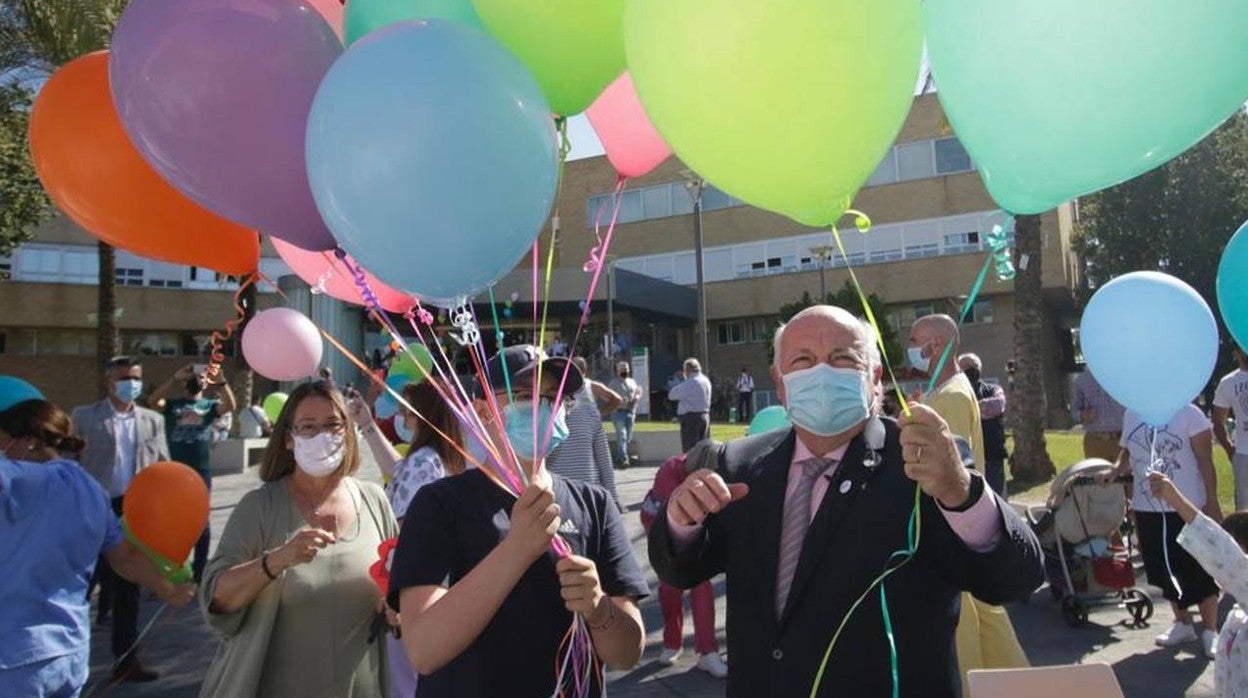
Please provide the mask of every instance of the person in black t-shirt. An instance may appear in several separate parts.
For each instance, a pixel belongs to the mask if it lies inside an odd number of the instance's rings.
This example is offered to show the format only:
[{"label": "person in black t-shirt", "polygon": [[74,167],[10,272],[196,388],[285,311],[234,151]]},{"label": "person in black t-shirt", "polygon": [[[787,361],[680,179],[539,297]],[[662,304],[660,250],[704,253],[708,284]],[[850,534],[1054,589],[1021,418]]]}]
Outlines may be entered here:
[{"label": "person in black t-shirt", "polygon": [[[608,666],[622,670],[637,664],[646,636],[637,603],[649,591],[612,498],[602,487],[553,476],[544,468],[518,499],[493,483],[484,472],[474,469],[423,487],[416,495],[405,517],[391,572],[389,604],[400,611],[406,652],[420,674],[420,698],[514,696],[518,698],[546,698],[556,690],[555,665],[561,642],[579,612],[590,628],[597,657]],[[552,408],[567,359],[545,359],[535,346],[520,345],[506,348],[487,363],[490,386],[477,386],[474,407],[499,447],[506,438],[525,464],[539,462],[567,432],[563,412]],[[567,542],[574,554],[562,560],[550,548],[555,534]],[[583,385],[581,373],[571,366],[564,389],[572,395]],[[484,390],[494,392],[501,417],[493,420]],[[533,376],[540,363],[543,381],[535,397]],[[550,443],[534,446],[548,432]],[[590,695],[600,695],[603,687],[595,685]]]}]

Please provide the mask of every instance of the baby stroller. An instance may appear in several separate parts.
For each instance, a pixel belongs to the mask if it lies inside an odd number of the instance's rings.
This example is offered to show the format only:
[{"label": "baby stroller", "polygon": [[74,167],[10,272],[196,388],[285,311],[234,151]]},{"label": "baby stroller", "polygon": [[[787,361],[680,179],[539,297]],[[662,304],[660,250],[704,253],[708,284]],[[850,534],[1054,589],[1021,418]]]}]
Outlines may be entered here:
[{"label": "baby stroller", "polygon": [[[1122,482],[1103,483],[1098,480],[1114,470],[1114,465],[1102,459],[1086,459],[1063,471],[1052,483],[1047,505],[1029,509],[1029,520],[1044,549],[1046,576],[1053,599],[1060,602],[1064,619],[1074,628],[1086,624],[1090,606],[1116,604],[1125,607],[1131,618],[1131,625],[1139,627],[1152,616],[1153,604],[1148,594],[1136,586],[1130,530],[1127,514],[1127,501]],[[1122,531],[1126,548],[1114,547],[1111,538],[1116,531]]]}]

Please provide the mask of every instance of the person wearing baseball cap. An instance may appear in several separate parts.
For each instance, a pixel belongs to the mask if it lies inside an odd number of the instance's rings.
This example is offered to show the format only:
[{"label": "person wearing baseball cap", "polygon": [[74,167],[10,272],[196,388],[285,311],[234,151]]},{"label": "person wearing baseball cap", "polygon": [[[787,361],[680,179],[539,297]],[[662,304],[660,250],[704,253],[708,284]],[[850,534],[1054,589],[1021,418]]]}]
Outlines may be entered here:
[{"label": "person wearing baseball cap", "polygon": [[[498,695],[552,695],[556,688],[555,668],[561,642],[578,613],[590,629],[597,658],[613,670],[635,666],[644,647],[645,633],[637,603],[649,590],[611,495],[599,486],[554,476],[543,465],[546,455],[567,436],[566,416],[557,395],[577,393],[585,381],[579,370],[562,357],[549,358],[533,345],[516,345],[503,350],[486,363],[483,377],[473,386],[473,406],[490,439],[503,454],[505,439],[533,480],[518,498],[494,484],[484,471],[475,468],[425,486],[416,495],[405,517],[391,572],[389,603],[401,613],[405,651],[421,675],[421,697]],[[562,560],[550,546],[557,534],[573,552]],[[605,687],[594,684],[588,695],[601,695]]]}]

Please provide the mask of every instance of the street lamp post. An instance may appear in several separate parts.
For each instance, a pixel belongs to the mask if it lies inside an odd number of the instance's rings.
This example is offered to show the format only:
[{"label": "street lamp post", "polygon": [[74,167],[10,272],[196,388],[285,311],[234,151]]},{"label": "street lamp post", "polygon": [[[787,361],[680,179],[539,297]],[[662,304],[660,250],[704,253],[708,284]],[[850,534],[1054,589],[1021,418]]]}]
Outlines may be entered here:
[{"label": "street lamp post", "polygon": [[703,194],[706,185],[706,181],[688,169],[681,172],[686,181],[686,186],[693,201],[694,234],[695,238],[695,265],[698,311],[699,352],[703,372],[709,375],[709,336],[707,318],[705,281],[704,274],[704,243],[702,223],[702,212]]}]

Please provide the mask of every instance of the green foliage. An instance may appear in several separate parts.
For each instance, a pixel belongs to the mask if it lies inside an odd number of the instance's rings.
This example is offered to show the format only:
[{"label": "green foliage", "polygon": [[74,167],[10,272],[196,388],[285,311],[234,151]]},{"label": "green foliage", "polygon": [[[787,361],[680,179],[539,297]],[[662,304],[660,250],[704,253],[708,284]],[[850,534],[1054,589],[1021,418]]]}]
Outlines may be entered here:
[{"label": "green foliage", "polygon": [[[858,295],[851,282],[847,281],[837,292],[827,294],[825,303],[842,308],[860,317],[865,315]],[[889,362],[896,363],[903,361],[902,350],[895,332],[889,323],[885,322],[879,327]],[[780,323],[786,323],[799,312],[818,303],[809,292],[803,292],[802,298],[781,306],[778,312]],[[867,301],[876,319],[881,321],[888,316],[885,304],[875,293],[867,294]],[[772,341],[774,334],[774,327],[768,330],[767,340],[769,361],[774,360]]]},{"label": "green foliage", "polygon": [[112,32],[128,0],[0,0],[0,71],[19,71],[33,75],[48,75],[61,65],[81,56],[108,47]]},{"label": "green foliage", "polygon": [[0,255],[7,256],[18,245],[31,237],[36,227],[52,215],[52,206],[35,172],[27,144],[27,133],[31,95],[27,89],[17,82],[0,86]]},{"label": "green foliage", "polygon": [[[1118,275],[1139,270],[1161,270],[1186,282],[1203,296],[1218,317],[1223,336],[1227,336],[1218,313],[1215,286],[1217,267],[1223,250],[1230,237],[1248,217],[1248,118],[1242,110],[1193,148],[1158,169],[1080,201],[1080,218],[1073,246],[1083,261],[1087,284],[1083,294],[1084,302],[1098,287]],[[1230,361],[1225,350],[1215,378],[1229,368]]]}]

